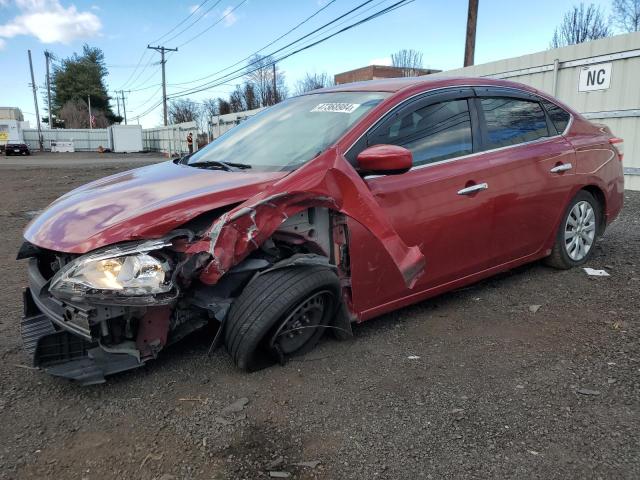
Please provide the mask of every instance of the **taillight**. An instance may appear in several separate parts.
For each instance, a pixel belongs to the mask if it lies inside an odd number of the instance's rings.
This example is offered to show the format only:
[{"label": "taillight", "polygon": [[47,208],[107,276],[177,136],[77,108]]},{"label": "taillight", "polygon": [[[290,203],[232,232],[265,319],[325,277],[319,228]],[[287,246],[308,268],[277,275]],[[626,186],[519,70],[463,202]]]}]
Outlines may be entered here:
[{"label": "taillight", "polygon": [[618,154],[621,161],[623,160],[624,152],[624,140],[621,138],[615,137],[613,137],[609,139],[609,143],[615,148]]}]

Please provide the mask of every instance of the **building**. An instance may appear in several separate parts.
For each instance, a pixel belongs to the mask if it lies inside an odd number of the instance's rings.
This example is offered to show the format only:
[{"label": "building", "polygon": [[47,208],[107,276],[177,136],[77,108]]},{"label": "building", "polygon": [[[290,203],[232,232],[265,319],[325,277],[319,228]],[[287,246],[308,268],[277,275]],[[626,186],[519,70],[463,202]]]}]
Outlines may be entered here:
[{"label": "building", "polygon": [[410,76],[419,76],[441,72],[441,70],[427,69],[409,69],[398,67],[374,65],[363,67],[334,75],[334,81],[336,85],[361,81],[389,78],[394,78]]},{"label": "building", "polygon": [[640,191],[640,32],[634,32],[518,57],[442,72],[446,76],[469,76],[507,79],[529,85],[554,96],[595,122],[607,124],[614,134],[624,139],[624,160],[625,188]]},{"label": "building", "polygon": [[21,122],[25,120],[24,119],[22,112],[19,108],[13,107],[0,107],[0,120],[13,120]]}]

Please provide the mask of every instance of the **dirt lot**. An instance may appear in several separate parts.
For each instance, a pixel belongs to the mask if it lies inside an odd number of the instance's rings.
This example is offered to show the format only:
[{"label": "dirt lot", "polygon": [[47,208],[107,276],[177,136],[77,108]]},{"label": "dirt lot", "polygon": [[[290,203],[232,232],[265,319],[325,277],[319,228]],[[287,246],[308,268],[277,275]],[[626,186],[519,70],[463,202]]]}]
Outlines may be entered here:
[{"label": "dirt lot", "polygon": [[[640,194],[628,192],[623,216],[610,228],[589,266],[609,270],[611,278],[589,278],[583,270],[557,271],[535,264],[380,318],[356,328],[353,342],[325,341],[315,351],[297,361],[250,375],[236,371],[223,350],[207,358],[209,337],[202,334],[166,351],[161,359],[140,370],[118,376],[103,385],[84,388],[31,369],[20,342],[21,290],[26,280],[24,264],[14,260],[29,211],[36,210],[76,185],[126,168],[125,164],[76,168],[13,167],[0,165],[1,237],[0,322],[0,478],[35,478],[250,479],[269,478],[269,471],[287,472],[300,479],[575,478],[640,478]],[[300,462],[321,462],[317,465],[294,465]]]}]

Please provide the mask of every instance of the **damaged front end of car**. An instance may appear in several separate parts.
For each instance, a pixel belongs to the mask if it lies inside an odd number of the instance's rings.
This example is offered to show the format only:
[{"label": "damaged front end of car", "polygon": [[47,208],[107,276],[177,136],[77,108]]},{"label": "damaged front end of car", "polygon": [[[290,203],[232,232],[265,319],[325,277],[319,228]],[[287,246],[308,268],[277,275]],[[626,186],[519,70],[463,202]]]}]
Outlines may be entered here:
[{"label": "damaged front end of car", "polygon": [[383,215],[361,177],[333,148],[242,203],[199,215],[159,238],[134,241],[130,239],[83,254],[61,253],[39,247],[27,240],[17,256],[28,260],[29,285],[24,294],[25,311],[21,329],[25,348],[33,357],[34,365],[52,374],[88,384],[103,382],[108,375],[139,367],[157,356],[162,349],[209,324],[218,326],[210,351],[220,345],[230,307],[246,286],[260,275],[271,270],[321,264],[336,271],[342,291],[341,305],[331,326],[342,332],[350,332],[350,324],[356,317],[351,304],[351,286],[348,217],[360,223],[379,239],[410,287],[423,271],[424,260],[419,248],[406,246]]}]

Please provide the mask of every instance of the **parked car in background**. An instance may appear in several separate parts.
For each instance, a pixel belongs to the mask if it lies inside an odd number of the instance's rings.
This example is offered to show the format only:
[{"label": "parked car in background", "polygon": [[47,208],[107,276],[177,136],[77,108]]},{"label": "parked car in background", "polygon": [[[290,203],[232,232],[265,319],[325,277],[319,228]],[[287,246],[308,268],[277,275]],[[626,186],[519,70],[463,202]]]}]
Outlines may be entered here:
[{"label": "parked car in background", "polygon": [[327,329],[348,336],[352,325],[541,258],[555,268],[567,269],[588,262],[599,237],[620,212],[623,203],[622,140],[541,91],[511,82],[487,79],[422,77],[346,84],[291,98],[258,114],[188,157],[121,173],[83,186],[59,198],[27,226],[18,258],[28,258],[29,285],[24,295],[25,311],[21,333],[36,365],[53,374],[88,383],[103,382],[106,375],[137,367],[156,357],[164,347],[211,323],[219,326],[211,347],[224,344],[239,368],[254,370],[310,350]]},{"label": "parked car in background", "polygon": [[5,153],[7,156],[12,155],[30,155],[31,153],[26,143],[14,142],[7,142],[4,148]]}]

